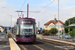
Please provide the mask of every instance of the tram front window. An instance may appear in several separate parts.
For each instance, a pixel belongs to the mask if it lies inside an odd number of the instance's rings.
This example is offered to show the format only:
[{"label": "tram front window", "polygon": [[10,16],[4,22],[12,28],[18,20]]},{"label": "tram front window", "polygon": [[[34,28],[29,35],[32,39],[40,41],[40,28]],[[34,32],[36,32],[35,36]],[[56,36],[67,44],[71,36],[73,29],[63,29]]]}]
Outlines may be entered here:
[{"label": "tram front window", "polygon": [[25,24],[21,24],[21,28],[20,35],[33,35],[34,33],[33,29],[33,25]]}]

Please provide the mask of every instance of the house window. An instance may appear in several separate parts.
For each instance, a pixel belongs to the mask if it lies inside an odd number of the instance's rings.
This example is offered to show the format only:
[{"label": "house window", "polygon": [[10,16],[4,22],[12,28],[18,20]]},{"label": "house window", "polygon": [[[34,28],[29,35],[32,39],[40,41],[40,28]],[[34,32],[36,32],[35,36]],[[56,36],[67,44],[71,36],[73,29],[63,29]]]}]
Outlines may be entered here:
[{"label": "house window", "polygon": [[55,26],[53,25],[49,25],[49,28],[53,28]]},{"label": "house window", "polygon": [[62,28],[64,28],[63,24],[61,27]]},{"label": "house window", "polygon": [[47,26],[46,24],[45,28],[49,27]]},{"label": "house window", "polygon": [[58,26],[57,24],[56,28],[59,28],[57,27],[61,28],[61,25]]}]

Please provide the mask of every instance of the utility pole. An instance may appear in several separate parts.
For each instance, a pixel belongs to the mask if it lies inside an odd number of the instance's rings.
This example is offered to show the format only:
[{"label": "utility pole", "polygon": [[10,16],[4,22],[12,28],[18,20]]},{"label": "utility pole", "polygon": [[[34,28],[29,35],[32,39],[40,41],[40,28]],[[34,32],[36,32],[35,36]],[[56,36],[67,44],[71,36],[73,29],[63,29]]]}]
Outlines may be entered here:
[{"label": "utility pole", "polygon": [[[70,33],[70,26],[68,30]],[[70,24],[70,19],[69,21],[69,26]]]},{"label": "utility pole", "polygon": [[55,25],[56,20],[55,16],[56,18],[56,15],[54,15],[54,28],[56,28],[56,23]]},{"label": "utility pole", "polygon": [[40,31],[40,22],[38,22],[38,28]]},{"label": "utility pole", "polygon": [[11,20],[10,25],[12,28],[12,15],[10,15],[10,22]]},{"label": "utility pole", "polygon": [[59,38],[59,0],[58,1],[58,40]]}]

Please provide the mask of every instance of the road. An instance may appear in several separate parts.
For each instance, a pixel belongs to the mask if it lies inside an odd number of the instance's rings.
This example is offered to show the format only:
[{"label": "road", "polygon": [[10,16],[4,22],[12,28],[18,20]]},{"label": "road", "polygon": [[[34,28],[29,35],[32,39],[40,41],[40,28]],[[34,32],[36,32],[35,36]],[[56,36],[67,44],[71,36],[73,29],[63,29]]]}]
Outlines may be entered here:
[{"label": "road", "polygon": [[36,42],[32,43],[17,43],[21,49],[22,50],[75,50],[75,48],[72,47],[74,46],[66,46],[63,44],[58,44],[60,43],[56,44],[58,43],[48,41],[43,39],[41,40],[42,39],[37,39]]}]

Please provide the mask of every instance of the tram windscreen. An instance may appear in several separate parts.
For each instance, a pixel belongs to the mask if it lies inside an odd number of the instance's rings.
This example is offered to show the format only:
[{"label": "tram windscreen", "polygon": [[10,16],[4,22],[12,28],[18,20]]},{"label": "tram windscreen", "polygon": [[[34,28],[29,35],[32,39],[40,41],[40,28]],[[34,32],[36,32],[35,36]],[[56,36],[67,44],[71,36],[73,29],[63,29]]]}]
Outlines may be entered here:
[{"label": "tram windscreen", "polygon": [[33,35],[34,31],[33,30],[33,25],[31,24],[21,24],[20,30],[21,28],[20,35]]}]

